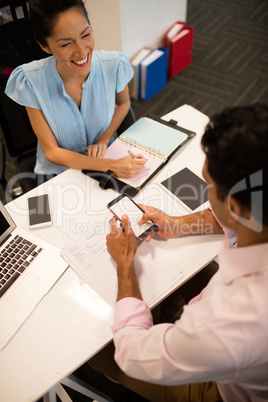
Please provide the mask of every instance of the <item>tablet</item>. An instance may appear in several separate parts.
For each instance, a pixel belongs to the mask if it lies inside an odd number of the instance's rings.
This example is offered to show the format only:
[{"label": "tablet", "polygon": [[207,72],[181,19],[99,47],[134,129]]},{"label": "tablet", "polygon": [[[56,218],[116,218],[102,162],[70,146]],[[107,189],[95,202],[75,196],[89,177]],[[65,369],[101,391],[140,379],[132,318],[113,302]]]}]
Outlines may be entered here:
[{"label": "tablet", "polygon": [[187,168],[185,168],[171,176],[167,179],[161,182],[161,185],[170,192],[180,201],[187,207],[192,211],[194,211],[208,200],[207,193],[207,183],[190,170]]}]

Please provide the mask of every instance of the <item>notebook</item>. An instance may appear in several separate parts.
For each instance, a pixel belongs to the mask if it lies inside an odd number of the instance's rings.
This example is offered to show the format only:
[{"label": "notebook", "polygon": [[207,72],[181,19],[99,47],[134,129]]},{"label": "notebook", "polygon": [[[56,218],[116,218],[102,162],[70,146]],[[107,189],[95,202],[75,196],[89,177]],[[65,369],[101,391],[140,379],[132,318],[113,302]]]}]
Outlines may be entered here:
[{"label": "notebook", "polygon": [[107,149],[104,158],[117,159],[129,155],[128,151],[131,150],[135,154],[142,154],[147,160],[147,161],[143,170],[131,178],[120,178],[120,180],[136,188],[142,186],[153,174],[157,172],[160,167],[165,164],[172,155],[191,138],[196,134],[193,132],[158,118],[154,117],[143,117],[138,120],[119,136]]},{"label": "notebook", "polygon": [[36,306],[43,297],[52,287],[68,266],[66,262],[61,258],[59,249],[34,235],[18,227],[17,226],[0,200],[0,329],[0,349],[4,348],[16,333],[32,312]]}]

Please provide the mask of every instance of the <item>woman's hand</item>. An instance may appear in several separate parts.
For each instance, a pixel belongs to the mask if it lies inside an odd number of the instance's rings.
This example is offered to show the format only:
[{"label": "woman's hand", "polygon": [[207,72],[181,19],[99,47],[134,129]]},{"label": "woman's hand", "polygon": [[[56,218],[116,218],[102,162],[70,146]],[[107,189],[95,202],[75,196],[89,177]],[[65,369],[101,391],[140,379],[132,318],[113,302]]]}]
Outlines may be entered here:
[{"label": "woman's hand", "polygon": [[137,154],[135,159],[129,155],[114,161],[112,165],[112,169],[114,173],[115,173],[117,177],[127,178],[132,177],[143,169],[147,160],[148,159],[144,158],[142,154]]},{"label": "woman's hand", "polygon": [[107,148],[107,145],[104,143],[97,143],[95,144],[89,145],[87,148],[87,155],[90,157],[95,157],[102,158],[104,155]]}]

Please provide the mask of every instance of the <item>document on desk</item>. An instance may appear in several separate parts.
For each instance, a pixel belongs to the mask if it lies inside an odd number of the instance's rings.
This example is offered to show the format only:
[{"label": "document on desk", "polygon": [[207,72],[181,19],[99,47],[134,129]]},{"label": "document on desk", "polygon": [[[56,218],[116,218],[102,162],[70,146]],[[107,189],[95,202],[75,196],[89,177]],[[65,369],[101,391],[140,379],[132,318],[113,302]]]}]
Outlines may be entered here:
[{"label": "document on desk", "polygon": [[[111,306],[115,305],[117,297],[117,276],[115,264],[107,251],[105,235],[96,234],[86,241],[82,243],[74,242],[62,250],[62,256],[79,276],[88,284]],[[135,259],[135,268],[142,295],[146,303],[151,307],[156,299],[169,289],[172,285],[183,277],[181,270],[175,263],[168,259],[166,252],[160,248],[155,247],[144,241],[139,243]]]}]

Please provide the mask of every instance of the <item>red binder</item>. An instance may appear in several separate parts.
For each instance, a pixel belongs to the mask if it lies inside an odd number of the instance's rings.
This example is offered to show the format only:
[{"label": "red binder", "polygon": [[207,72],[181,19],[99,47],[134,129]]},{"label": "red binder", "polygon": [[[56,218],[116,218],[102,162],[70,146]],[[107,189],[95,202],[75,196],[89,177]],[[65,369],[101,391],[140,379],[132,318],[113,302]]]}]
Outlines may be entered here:
[{"label": "red binder", "polygon": [[184,22],[179,21],[173,25],[166,35],[166,46],[168,50],[168,73],[170,77],[172,77],[192,63],[193,45],[194,31],[194,27],[186,26]]}]

